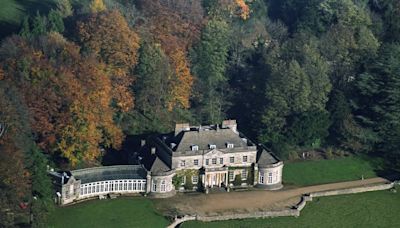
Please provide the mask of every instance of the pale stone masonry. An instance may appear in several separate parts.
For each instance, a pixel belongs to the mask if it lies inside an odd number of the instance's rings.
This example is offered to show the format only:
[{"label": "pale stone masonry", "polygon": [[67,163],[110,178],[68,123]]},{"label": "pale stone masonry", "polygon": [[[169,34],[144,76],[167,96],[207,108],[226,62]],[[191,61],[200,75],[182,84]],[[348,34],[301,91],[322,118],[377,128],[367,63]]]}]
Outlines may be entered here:
[{"label": "pale stone masonry", "polygon": [[236,120],[225,120],[221,125],[191,126],[187,124],[177,124],[173,133],[151,136],[141,142],[140,150],[136,152],[139,165],[127,165],[98,167],[67,172],[50,172],[57,194],[59,204],[65,204],[91,197],[98,197],[102,198],[106,195],[133,193],[141,193],[156,197],[169,197],[175,195],[176,191],[202,191],[207,193],[214,188],[224,189],[228,191],[232,188],[253,186],[269,190],[281,189],[282,185],[282,176],[283,162],[263,147],[255,144],[238,131]]},{"label": "pale stone masonry", "polygon": [[[225,120],[221,125],[191,126],[188,124],[177,124],[173,133],[150,137],[145,141],[141,142],[143,146],[140,152],[141,163],[154,175],[151,170],[162,170],[166,173],[172,174],[172,180],[168,174],[163,179],[160,171],[157,172],[158,180],[152,180],[152,185],[156,185],[155,189],[151,189],[150,194],[156,194],[158,197],[169,196],[175,193],[175,191],[203,191],[207,193],[211,188],[224,188],[229,191],[232,188],[253,186],[271,190],[280,189],[282,186],[282,176],[283,162],[270,152],[263,147],[255,145],[252,141],[239,132],[235,120]],[[174,186],[169,192],[157,187],[157,183],[164,180],[167,186]]]}]

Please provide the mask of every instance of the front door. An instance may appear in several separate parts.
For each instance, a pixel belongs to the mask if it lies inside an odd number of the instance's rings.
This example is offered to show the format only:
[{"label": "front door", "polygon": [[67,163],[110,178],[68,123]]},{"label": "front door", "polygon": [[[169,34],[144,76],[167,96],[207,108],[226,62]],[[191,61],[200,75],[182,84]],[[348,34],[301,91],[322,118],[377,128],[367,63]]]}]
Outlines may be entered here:
[{"label": "front door", "polygon": [[217,177],[217,174],[212,174],[212,184],[211,182],[212,186],[211,187],[215,186],[216,184],[217,186],[217,179],[216,181]]}]

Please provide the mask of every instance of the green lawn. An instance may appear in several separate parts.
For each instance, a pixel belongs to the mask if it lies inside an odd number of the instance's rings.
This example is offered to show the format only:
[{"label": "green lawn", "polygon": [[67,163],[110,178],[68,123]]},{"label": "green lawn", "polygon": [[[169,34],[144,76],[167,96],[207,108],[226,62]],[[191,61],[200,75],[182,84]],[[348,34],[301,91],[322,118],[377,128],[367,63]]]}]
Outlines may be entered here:
[{"label": "green lawn", "polygon": [[272,227],[305,227],[309,228],[318,227],[336,227],[340,228],[351,227],[383,227],[387,228],[396,227],[400,227],[400,192],[394,193],[387,191],[381,191],[347,195],[316,198],[305,207],[298,218],[292,217],[285,217],[265,219],[257,219],[235,220],[205,223],[194,221],[184,223],[181,227],[188,227],[192,228],[203,227],[216,227],[220,228],[245,227],[261,227],[265,228]]},{"label": "green lawn", "polygon": [[75,227],[73,228],[82,227],[132,227],[151,227],[149,228],[165,227],[169,224],[168,220],[155,212],[153,207],[153,203],[148,199],[141,197],[123,197],[123,198],[103,200],[95,200],[57,209],[50,215],[48,227]]},{"label": "green lawn", "polygon": [[38,11],[43,14],[47,13],[50,9],[54,7],[57,0],[0,0],[0,28],[1,26],[0,34],[0,38],[4,38],[4,37],[17,32],[20,26],[22,20],[25,15],[34,15]]},{"label": "green lawn", "polygon": [[325,160],[307,161],[287,163],[284,164],[283,177],[284,185],[292,185],[303,186],[336,182],[355,180],[361,179],[362,175],[366,178],[376,177],[373,165],[367,161],[357,157],[345,157],[343,158],[339,158],[332,160]]}]

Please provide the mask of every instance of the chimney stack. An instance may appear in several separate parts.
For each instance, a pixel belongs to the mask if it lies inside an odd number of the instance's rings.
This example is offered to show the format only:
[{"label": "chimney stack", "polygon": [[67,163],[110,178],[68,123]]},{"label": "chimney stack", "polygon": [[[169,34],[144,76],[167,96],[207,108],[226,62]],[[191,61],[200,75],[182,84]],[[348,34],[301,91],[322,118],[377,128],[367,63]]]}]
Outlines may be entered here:
[{"label": "chimney stack", "polygon": [[237,129],[237,125],[236,120],[224,120],[222,123],[222,128],[228,128],[235,132],[236,133],[238,133]]},{"label": "chimney stack", "polygon": [[142,147],[146,144],[146,140],[145,139],[141,139],[141,147]]},{"label": "chimney stack", "polygon": [[155,155],[156,153],[156,148],[155,147],[151,147],[151,155]]},{"label": "chimney stack", "polygon": [[190,129],[189,123],[177,123],[175,126],[175,136],[179,134],[180,132],[185,131],[189,131]]}]

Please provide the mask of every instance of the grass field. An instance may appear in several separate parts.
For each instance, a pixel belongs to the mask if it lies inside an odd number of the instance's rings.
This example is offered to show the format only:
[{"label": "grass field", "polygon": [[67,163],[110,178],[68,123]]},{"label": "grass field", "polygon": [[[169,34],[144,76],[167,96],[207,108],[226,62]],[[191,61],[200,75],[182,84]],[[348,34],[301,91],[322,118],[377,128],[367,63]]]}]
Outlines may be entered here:
[{"label": "grass field", "polygon": [[242,228],[249,227],[249,228],[260,227],[267,228],[280,227],[305,227],[309,228],[318,227],[318,228],[325,227],[329,228],[332,227],[344,228],[351,227],[383,227],[388,228],[400,227],[400,221],[399,217],[400,207],[400,193],[398,188],[398,193],[394,193],[387,190],[383,191],[372,192],[348,195],[316,198],[305,207],[298,218],[292,217],[287,217],[263,219],[229,220],[230,221],[210,222],[206,223],[193,221],[184,223],[182,227],[198,228],[203,227],[233,228],[238,227]]},{"label": "grass field", "polygon": [[322,160],[284,163],[283,178],[284,185],[292,185],[303,186],[336,182],[355,180],[361,179],[361,177],[368,178],[375,177],[376,175],[374,168],[370,162],[357,157],[346,157],[342,158],[338,158],[333,160]]},{"label": "grass field", "polygon": [[169,223],[169,221],[154,211],[152,202],[148,199],[141,197],[125,197],[111,200],[94,200],[63,208],[58,208],[50,215],[48,227],[60,228],[63,227],[70,228],[85,227],[135,227],[148,228],[166,227]]},{"label": "grass field", "polygon": [[18,32],[22,19],[27,15],[34,15],[38,11],[43,14],[48,12],[55,4],[56,0],[0,0],[0,24],[1,28],[0,33],[0,38],[3,38],[8,35],[12,33]]}]

